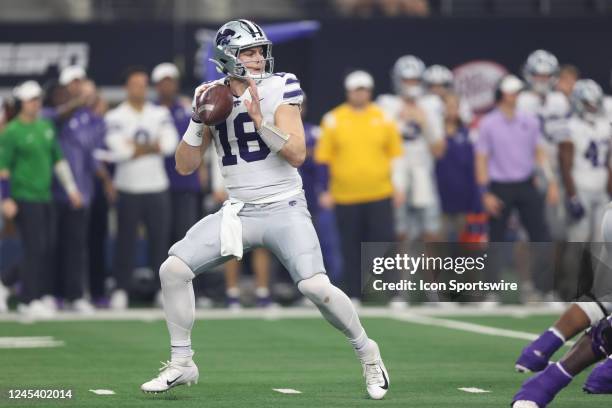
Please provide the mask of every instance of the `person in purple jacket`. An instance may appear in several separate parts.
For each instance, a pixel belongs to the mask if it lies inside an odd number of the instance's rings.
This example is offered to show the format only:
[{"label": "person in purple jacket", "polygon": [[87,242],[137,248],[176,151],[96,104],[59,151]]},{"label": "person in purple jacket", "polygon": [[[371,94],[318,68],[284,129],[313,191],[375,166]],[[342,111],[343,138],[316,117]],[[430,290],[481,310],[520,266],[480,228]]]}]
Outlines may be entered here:
[{"label": "person in purple jacket", "polygon": [[[301,176],[308,209],[312,216],[319,239],[326,269],[332,281],[339,282],[342,278],[342,257],[340,253],[340,245],[335,216],[333,210],[320,206],[318,196],[327,189],[329,179],[328,166],[316,163],[314,159],[314,152],[320,131],[319,127],[304,121],[305,139],[307,152],[305,161],[298,170]],[[302,105],[302,118],[304,119],[306,114],[306,95]]]},{"label": "person in purple jacket", "polygon": [[482,208],[480,201],[480,195],[476,182],[474,164],[474,147],[470,135],[470,131],[461,120],[460,111],[460,100],[458,95],[450,93],[444,97],[445,111],[444,120],[445,124],[446,146],[444,153],[436,162],[435,170],[438,189],[443,213],[442,226],[444,239],[450,242],[457,241],[466,224],[466,214],[480,212]]},{"label": "person in purple jacket", "polygon": [[[199,218],[199,201],[201,189],[200,177],[198,171],[186,176],[178,175],[174,154],[164,159],[170,184],[172,216],[170,242],[176,242],[183,238],[187,231]],[[158,65],[152,71],[151,78],[155,86],[157,94],[157,103],[168,108],[172,116],[178,135],[183,135],[189,124],[191,116],[191,101],[180,97],[179,92],[179,70],[174,64],[166,62]]]},{"label": "person in purple jacket", "polygon": [[[55,277],[56,294],[65,299],[69,308],[82,313],[89,313],[94,310],[89,301],[84,298],[85,277],[88,273],[88,232],[91,202],[94,192],[94,181],[96,177],[101,177],[107,185],[112,183],[103,165],[94,158],[94,151],[102,146],[104,133],[99,130],[97,118],[92,109],[96,97],[94,85],[86,86],[86,75],[82,67],[70,66],[60,72],[59,85],[66,98],[65,102],[47,109],[46,113],[54,122],[58,131],[58,140],[61,148],[74,176],[76,184],[82,195],[82,207],[78,208],[71,206],[68,197],[58,181],[54,180],[52,188],[56,216],[55,233],[56,238],[55,263],[57,270]],[[57,104],[63,101],[55,100]]]}]

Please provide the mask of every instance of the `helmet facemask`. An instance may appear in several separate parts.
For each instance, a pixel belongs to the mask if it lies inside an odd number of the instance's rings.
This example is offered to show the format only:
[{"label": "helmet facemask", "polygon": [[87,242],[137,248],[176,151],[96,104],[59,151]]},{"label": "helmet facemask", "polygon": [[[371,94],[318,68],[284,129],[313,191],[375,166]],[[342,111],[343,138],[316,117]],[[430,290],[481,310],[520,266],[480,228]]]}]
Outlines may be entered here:
[{"label": "helmet facemask", "polygon": [[[272,44],[258,25],[247,20],[235,20],[229,22],[218,30],[213,49],[213,57],[209,60],[216,65],[218,71],[227,75],[244,80],[247,79],[261,80],[271,76],[274,71],[274,59],[272,56]],[[255,47],[262,47],[264,58],[263,62],[264,66],[260,73],[251,73],[244,63],[239,58],[240,53],[246,50]]]},{"label": "helmet facemask", "polygon": [[[531,89],[538,94],[544,95],[553,90],[558,81],[559,69],[559,64],[557,58],[549,52],[544,50],[537,50],[530,54],[523,68],[523,76]],[[547,79],[542,78],[547,77]]]},{"label": "helmet facemask", "polygon": [[576,84],[573,92],[571,96],[571,100],[574,111],[583,119],[590,122],[593,122],[601,115],[603,107],[603,92],[597,83],[589,79],[584,80],[579,80]]},{"label": "helmet facemask", "polygon": [[[271,51],[273,43],[269,42],[266,44],[257,45],[249,47],[238,48],[235,55],[236,61],[234,65],[234,71],[229,73],[229,75],[242,79],[250,78],[256,80],[265,79],[273,74],[274,62]],[[247,66],[239,58],[240,53],[250,48],[258,47],[260,45],[263,49],[264,60],[263,61],[264,66],[262,72],[254,74],[250,72]]]}]

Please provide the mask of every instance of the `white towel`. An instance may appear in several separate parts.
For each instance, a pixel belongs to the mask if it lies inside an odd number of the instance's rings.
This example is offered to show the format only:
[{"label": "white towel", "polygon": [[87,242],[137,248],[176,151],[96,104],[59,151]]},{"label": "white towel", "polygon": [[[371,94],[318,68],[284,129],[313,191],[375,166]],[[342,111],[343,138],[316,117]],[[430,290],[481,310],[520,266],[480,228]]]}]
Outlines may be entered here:
[{"label": "white towel", "polygon": [[221,252],[222,256],[234,255],[238,260],[242,259],[243,253],[242,226],[241,221],[238,214],[244,206],[244,202],[234,199],[229,199],[224,202],[222,209],[222,215],[220,232]]},{"label": "white towel", "polygon": [[[242,223],[238,214],[246,203],[234,198],[230,198],[223,203],[220,233],[221,251],[221,256],[235,256],[238,260],[242,260],[243,254]],[[267,204],[277,202],[294,196],[300,194],[303,190],[300,188],[281,193],[268,197],[250,202],[247,204]]]}]

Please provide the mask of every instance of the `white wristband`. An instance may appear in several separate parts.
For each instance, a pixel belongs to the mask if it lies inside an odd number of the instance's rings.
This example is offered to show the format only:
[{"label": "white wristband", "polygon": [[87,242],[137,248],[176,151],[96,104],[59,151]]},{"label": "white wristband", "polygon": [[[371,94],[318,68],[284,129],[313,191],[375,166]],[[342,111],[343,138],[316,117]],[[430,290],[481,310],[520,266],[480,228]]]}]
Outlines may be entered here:
[{"label": "white wristband", "polygon": [[202,142],[202,137],[204,129],[204,123],[198,123],[191,119],[189,123],[188,127],[183,136],[183,141],[191,146],[196,147],[201,146]]},{"label": "white wristband", "polygon": [[275,126],[269,124],[264,121],[260,127],[257,131],[263,140],[268,146],[272,152],[277,153],[282,149],[289,139],[290,135],[283,132]]}]

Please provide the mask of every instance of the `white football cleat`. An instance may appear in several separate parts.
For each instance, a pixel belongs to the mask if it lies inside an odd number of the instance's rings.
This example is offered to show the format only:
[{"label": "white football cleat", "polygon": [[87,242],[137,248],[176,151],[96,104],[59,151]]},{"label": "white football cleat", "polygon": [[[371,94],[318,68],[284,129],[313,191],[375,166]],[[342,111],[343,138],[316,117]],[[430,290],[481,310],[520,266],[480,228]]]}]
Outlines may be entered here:
[{"label": "white football cleat", "polygon": [[10,290],[6,287],[0,281],[0,313],[4,313],[8,312],[8,302],[7,302],[10,295]]},{"label": "white football cleat", "polygon": [[127,310],[129,301],[128,299],[128,295],[126,291],[121,289],[117,289],[112,292],[109,304],[110,309],[115,310]]},{"label": "white football cleat", "polygon": [[377,343],[370,339],[371,345],[373,348],[372,357],[362,360],[363,372],[364,378],[365,376],[367,392],[372,399],[378,400],[383,398],[387,392],[390,382],[388,373],[380,355],[380,352]]},{"label": "white football cleat", "polygon": [[81,314],[90,315],[95,313],[95,309],[94,307],[87,299],[83,298],[79,298],[69,304],[69,309],[73,311]]},{"label": "white football cleat", "polygon": [[161,362],[163,366],[159,369],[160,373],[157,377],[141,385],[141,391],[148,393],[159,393],[168,391],[170,389],[180,385],[185,385],[197,384],[199,376],[199,371],[193,360],[190,359],[185,361],[173,361]]},{"label": "white football cleat", "polygon": [[50,319],[55,316],[55,312],[53,309],[49,309],[41,300],[37,299],[32,301],[28,304],[18,304],[17,310],[21,315],[27,319]]},{"label": "white football cleat", "polygon": [[539,406],[534,402],[533,401],[519,400],[520,401],[516,401],[512,406],[512,408],[539,408]]},{"label": "white football cleat", "polygon": [[56,298],[52,295],[43,295],[39,300],[45,307],[46,308],[54,313],[58,311],[58,308]]}]

